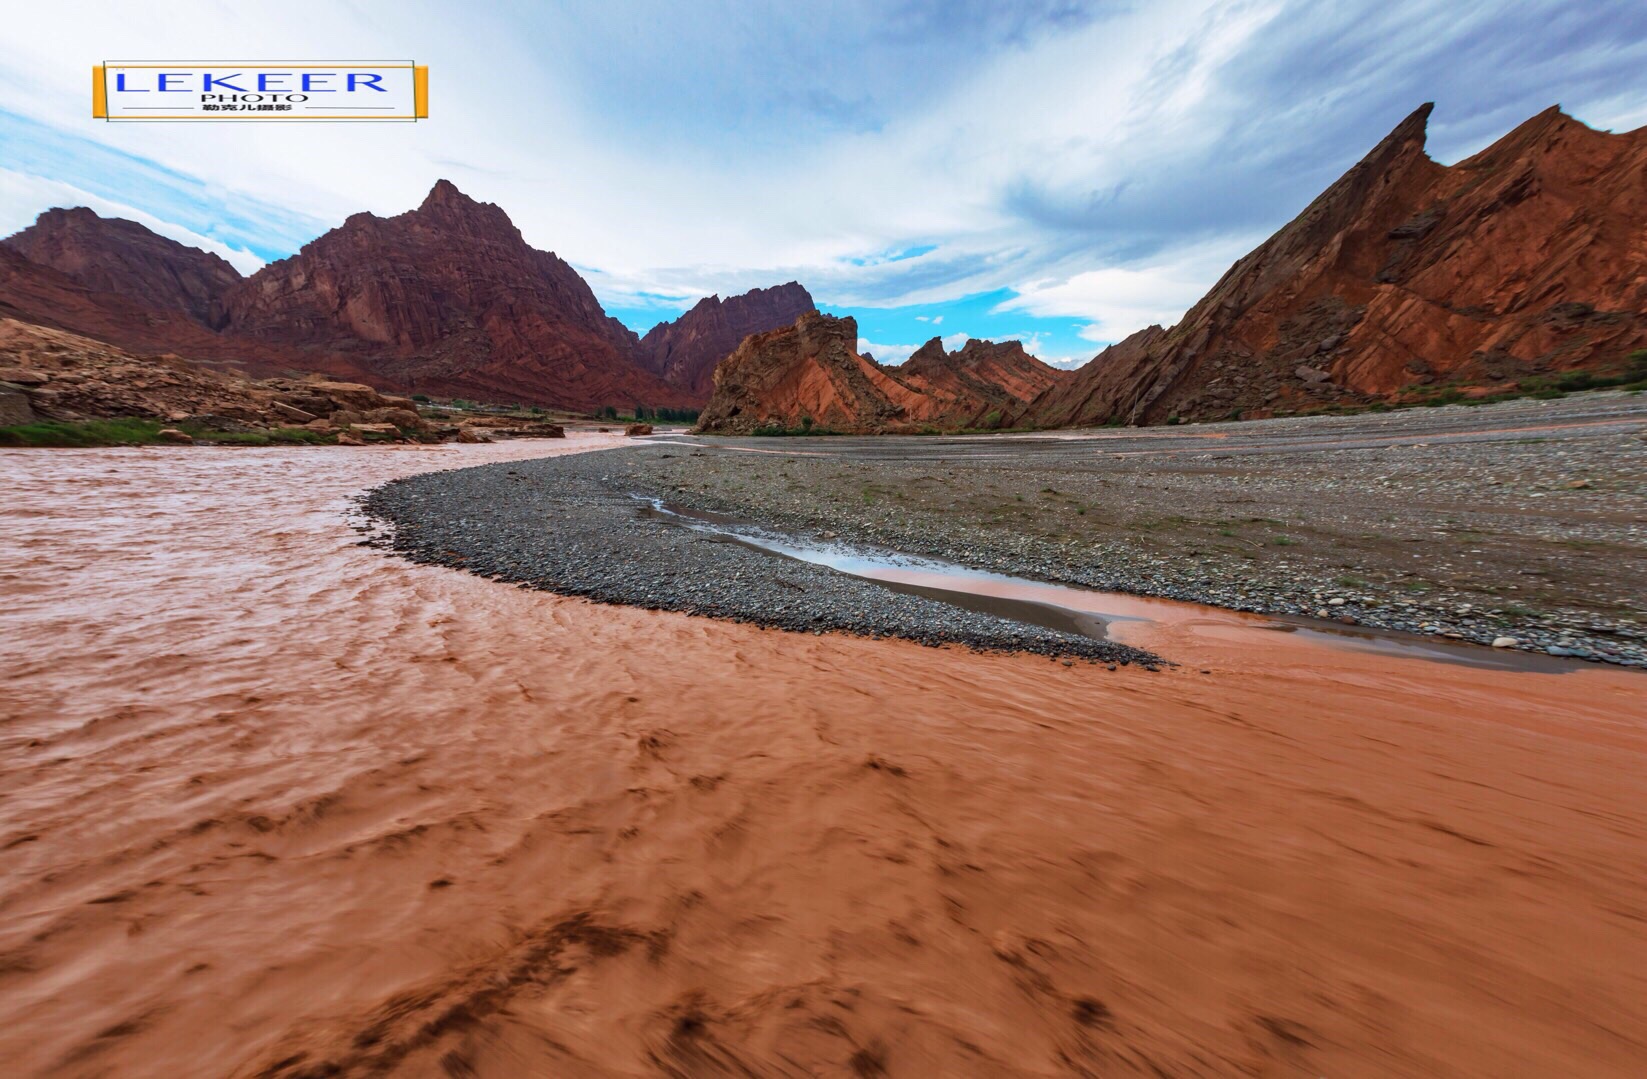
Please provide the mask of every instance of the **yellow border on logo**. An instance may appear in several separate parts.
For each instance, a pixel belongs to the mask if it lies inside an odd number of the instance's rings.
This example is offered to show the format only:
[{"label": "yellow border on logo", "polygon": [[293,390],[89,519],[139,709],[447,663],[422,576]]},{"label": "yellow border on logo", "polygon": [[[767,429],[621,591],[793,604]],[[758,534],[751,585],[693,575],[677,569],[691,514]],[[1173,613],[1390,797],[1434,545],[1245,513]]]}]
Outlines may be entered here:
[{"label": "yellow border on logo", "polygon": [[[344,120],[392,120],[423,119],[428,117],[428,69],[427,65],[395,64],[351,65],[258,65],[238,64],[234,66],[252,69],[274,69],[333,68],[344,70],[412,67],[414,83],[414,110],[412,116],[360,116],[318,117],[296,114],[264,114],[244,119],[301,119],[325,121]],[[104,65],[93,65],[93,118],[108,119],[106,69]],[[187,115],[144,117],[143,120],[183,120],[230,119],[226,117],[208,117],[192,114]],[[181,66],[173,64],[122,64],[115,65],[124,68],[159,68]]]}]

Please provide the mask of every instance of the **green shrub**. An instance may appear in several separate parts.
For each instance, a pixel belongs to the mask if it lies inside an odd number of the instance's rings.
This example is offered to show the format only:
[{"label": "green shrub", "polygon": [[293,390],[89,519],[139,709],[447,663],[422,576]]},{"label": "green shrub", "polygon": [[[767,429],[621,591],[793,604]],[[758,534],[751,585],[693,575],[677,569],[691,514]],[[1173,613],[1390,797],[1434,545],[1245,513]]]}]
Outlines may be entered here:
[{"label": "green shrub", "polygon": [[155,442],[163,425],[158,421],[129,417],[74,422],[43,420],[28,424],[0,428],[0,445],[19,447],[66,447],[149,444]]},{"label": "green shrub", "polygon": [[803,424],[787,427],[777,423],[769,423],[758,426],[749,433],[756,437],[783,437],[828,436],[838,435],[840,432],[824,427],[805,425],[804,421],[810,417],[803,417]]},{"label": "green shrub", "polygon": [[[0,428],[0,446],[65,448],[124,445],[146,445],[160,443],[159,431],[173,425],[199,441],[226,445],[265,446],[273,444],[298,445],[330,444],[335,436],[301,428],[288,427],[275,429],[227,432],[215,430],[187,422],[169,425],[156,420],[130,417],[75,422],[42,420],[29,424]],[[381,439],[394,436],[376,436]]]}]

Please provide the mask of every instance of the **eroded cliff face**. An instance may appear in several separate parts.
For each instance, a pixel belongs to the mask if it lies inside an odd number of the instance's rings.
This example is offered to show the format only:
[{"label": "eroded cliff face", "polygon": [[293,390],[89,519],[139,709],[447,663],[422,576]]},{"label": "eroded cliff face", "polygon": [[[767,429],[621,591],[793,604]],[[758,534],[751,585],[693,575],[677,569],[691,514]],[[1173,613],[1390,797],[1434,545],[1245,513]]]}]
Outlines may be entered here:
[{"label": "eroded cliff face", "polygon": [[57,270],[93,291],[120,295],[134,302],[161,311],[182,311],[201,323],[211,320],[213,307],[225,291],[240,281],[242,276],[223,258],[156,234],[139,223],[117,218],[104,218],[84,206],[71,209],[53,208],[39,215],[35,224],[2,241],[33,262]]},{"label": "eroded cliff face", "polygon": [[[28,259],[16,249],[0,243],[0,316],[90,337],[133,352],[181,355],[200,365],[232,369],[265,377],[315,372],[358,380],[369,378],[353,358],[317,349],[306,349],[215,333],[182,309],[149,307],[125,295],[93,289],[67,274]],[[7,354],[0,348],[0,360]]]},{"label": "eroded cliff face", "polygon": [[1236,263],[1176,327],[1149,327],[1118,343],[1006,421],[1047,426],[1162,422],[1173,416],[1205,419],[1396,399],[1451,385],[1493,387],[1532,375],[1578,369],[1610,370],[1647,340],[1647,128],[1626,134],[1597,133],[1553,108],[1534,117],[1481,153],[1448,168],[1424,154],[1428,104],[1414,113],[1279,233]]},{"label": "eroded cliff face", "polygon": [[637,336],[607,315],[578,273],[555,255],[529,247],[502,209],[469,198],[441,180],[417,210],[386,219],[358,213],[299,252],[244,279],[218,257],[165,239],[134,222],[102,218],[87,209],[51,210],[0,248],[0,314],[93,337],[126,349],[179,353],[195,361],[237,367],[257,377],[313,371],[359,379],[384,389],[588,410],[608,405],[682,407],[698,401],[688,389],[670,385],[640,366]]},{"label": "eroded cliff face", "polygon": [[1067,375],[1028,354],[1019,341],[994,342],[970,339],[955,353],[947,353],[940,338],[934,337],[917,350],[902,366],[890,369],[901,382],[931,397],[948,400],[942,412],[945,423],[955,426],[990,426],[1061,381]]},{"label": "eroded cliff face", "polygon": [[748,433],[762,427],[799,427],[807,423],[828,429],[878,431],[901,422],[918,396],[888,377],[875,362],[856,353],[857,331],[855,320],[814,313],[802,314],[791,326],[749,336],[713,371],[714,394],[699,419],[700,431],[731,434]]},{"label": "eroded cliff face", "polygon": [[801,430],[810,427],[840,432],[879,433],[976,425],[1006,405],[1022,405],[1031,394],[1030,387],[1046,386],[1059,373],[1024,353],[1019,343],[970,342],[962,351],[949,355],[938,341],[930,342],[901,367],[883,366],[856,351],[858,336],[855,320],[809,312],[787,328],[749,336],[714,372],[714,395],[700,418],[699,431],[742,435],[761,429]]},{"label": "eroded cliff face", "polygon": [[304,247],[298,255],[269,265],[225,294],[219,324],[223,332],[358,355],[379,381],[399,390],[590,409],[606,405],[686,405],[691,396],[642,369],[635,359],[636,337],[605,314],[586,282],[562,259],[527,245],[502,208],[470,199],[447,181],[439,181],[418,209],[387,219],[362,213]]},{"label": "eroded cliff face", "polygon": [[797,317],[815,309],[815,303],[805,288],[794,282],[752,291],[723,300],[716,296],[707,297],[677,319],[656,325],[640,341],[639,350],[642,364],[664,380],[691,393],[701,402],[707,402],[713,391],[713,370],[749,335],[792,325]]}]

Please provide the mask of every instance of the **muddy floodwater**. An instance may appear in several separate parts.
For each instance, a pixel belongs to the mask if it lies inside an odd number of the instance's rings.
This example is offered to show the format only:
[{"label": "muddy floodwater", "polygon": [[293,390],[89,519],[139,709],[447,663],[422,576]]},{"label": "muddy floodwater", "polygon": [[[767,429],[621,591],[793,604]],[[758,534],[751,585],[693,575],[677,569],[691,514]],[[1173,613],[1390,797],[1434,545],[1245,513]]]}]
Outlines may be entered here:
[{"label": "muddy floodwater", "polygon": [[[0,451],[6,493],[0,564],[0,1053],[8,1076],[620,1075],[1642,1075],[1647,1064],[1647,675],[1590,664],[1504,669],[1410,648],[1255,628],[1244,616],[1096,606],[1102,630],[1177,663],[1159,673],[826,634],[799,634],[561,598],[399,558],[359,543],[351,497],[411,472],[619,446],[619,437],[575,433],[564,442],[439,447]],[[1013,584],[1002,600],[1046,602]]]}]

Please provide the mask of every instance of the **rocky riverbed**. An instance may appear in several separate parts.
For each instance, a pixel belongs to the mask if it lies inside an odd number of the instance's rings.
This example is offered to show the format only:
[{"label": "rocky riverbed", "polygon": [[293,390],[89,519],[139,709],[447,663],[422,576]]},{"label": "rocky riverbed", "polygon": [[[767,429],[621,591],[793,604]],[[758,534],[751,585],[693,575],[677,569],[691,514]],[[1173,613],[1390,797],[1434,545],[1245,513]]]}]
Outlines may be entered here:
[{"label": "rocky riverbed", "polygon": [[420,475],[393,482],[370,493],[364,503],[369,514],[394,526],[378,541],[419,562],[462,568],[489,578],[600,602],[710,616],[800,632],[846,631],[875,638],[901,638],[929,645],[960,644],[982,651],[1025,652],[1118,665],[1135,663],[1154,668],[1159,661],[1149,653],[1112,642],[977,612],[892,590],[824,568],[766,554],[720,536],[701,533],[650,513],[647,497],[661,489],[651,470],[674,459],[670,450],[654,443],[624,450]]},{"label": "rocky riverbed", "polygon": [[635,517],[634,495],[654,496],[804,537],[871,546],[1041,580],[1425,634],[1634,666],[1647,665],[1647,622],[1639,605],[1647,590],[1647,404],[1639,395],[1593,394],[1558,401],[1070,435],[977,438],[676,440],[590,457],[419,477],[373,497],[373,507],[406,527],[398,542],[412,556],[592,598],[752,620],[788,628],[842,628],[883,635],[1060,652],[1062,645],[1020,627],[970,630],[979,621],[808,567],[795,567]]}]

